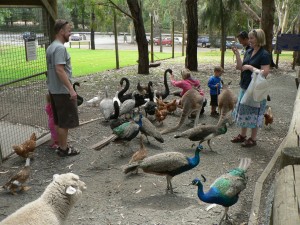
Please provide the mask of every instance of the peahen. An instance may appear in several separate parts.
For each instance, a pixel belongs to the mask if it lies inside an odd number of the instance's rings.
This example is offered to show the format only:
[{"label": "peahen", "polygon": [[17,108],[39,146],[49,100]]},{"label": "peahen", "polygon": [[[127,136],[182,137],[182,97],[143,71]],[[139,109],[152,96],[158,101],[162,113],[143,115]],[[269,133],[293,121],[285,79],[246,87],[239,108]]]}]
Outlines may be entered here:
[{"label": "peahen", "polygon": [[83,102],[84,101],[82,97],[79,95],[78,94],[76,90],[76,87],[74,86],[79,86],[80,88],[80,83],[78,82],[74,82],[73,87],[74,90],[77,94],[77,105],[80,106]]},{"label": "peahen", "polygon": [[226,122],[229,120],[226,118],[222,119],[220,119],[217,125],[199,125],[193,128],[187,130],[181,133],[174,136],[174,138],[187,138],[192,141],[199,141],[200,146],[202,142],[207,141],[207,143],[211,151],[213,151],[210,145],[210,140],[218,136],[226,133],[227,131],[227,127]]},{"label": "peahen", "polygon": [[[197,178],[193,180],[191,184],[198,186],[198,196],[201,201],[208,203],[214,203],[225,207],[225,211],[219,223],[220,225],[225,217],[228,221],[228,213],[229,207],[235,204],[238,200],[240,192],[246,188],[247,180],[246,172],[251,162],[251,158],[242,158],[238,167],[231,170],[228,173],[224,174],[215,180],[213,184],[211,185],[209,190],[205,194],[203,190],[203,185],[201,181]],[[203,182],[207,180],[202,174]]]},{"label": "peahen", "polygon": [[200,161],[200,154],[201,148],[197,147],[195,151],[195,156],[190,158],[179,152],[170,152],[162,153],[147,157],[143,160],[139,162],[135,162],[130,164],[125,165],[123,168],[124,173],[126,174],[130,172],[140,168],[146,173],[154,174],[157,175],[166,176],[167,182],[167,192],[169,189],[172,194],[173,190],[171,179],[175,176],[192,169],[198,165]]},{"label": "peahen", "polygon": [[140,125],[140,129],[141,133],[145,135],[148,141],[148,143],[150,143],[148,137],[149,136],[153,137],[158,141],[162,143],[164,143],[164,140],[162,136],[158,130],[156,128],[151,122],[150,120],[145,117],[141,114],[139,116],[139,121],[138,119],[137,123],[142,125]]}]

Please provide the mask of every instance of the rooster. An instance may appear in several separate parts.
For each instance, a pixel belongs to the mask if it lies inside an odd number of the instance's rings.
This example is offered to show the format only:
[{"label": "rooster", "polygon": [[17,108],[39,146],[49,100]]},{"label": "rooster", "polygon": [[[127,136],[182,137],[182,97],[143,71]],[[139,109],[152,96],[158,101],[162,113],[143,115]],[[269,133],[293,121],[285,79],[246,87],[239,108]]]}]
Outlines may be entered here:
[{"label": "rooster", "polygon": [[268,126],[272,124],[273,122],[273,115],[271,109],[271,108],[269,105],[266,112],[264,115],[264,120],[265,126]]},{"label": "rooster", "polygon": [[30,157],[31,158],[33,157],[33,153],[36,147],[36,142],[37,138],[35,133],[32,133],[29,140],[27,140],[23,143],[19,145],[13,145],[12,147],[17,155],[22,156],[20,157],[26,158]]}]

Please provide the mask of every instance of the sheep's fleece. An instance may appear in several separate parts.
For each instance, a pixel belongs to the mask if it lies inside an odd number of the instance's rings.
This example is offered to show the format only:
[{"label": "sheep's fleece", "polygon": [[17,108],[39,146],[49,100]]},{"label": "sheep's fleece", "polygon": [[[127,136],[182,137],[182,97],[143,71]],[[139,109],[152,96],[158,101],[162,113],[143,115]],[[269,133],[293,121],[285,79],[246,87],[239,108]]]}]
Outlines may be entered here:
[{"label": "sheep's fleece", "polygon": [[46,188],[43,194],[36,200],[27,204],[0,222],[0,225],[63,225],[71,209],[81,196],[82,195],[82,191],[86,189],[86,184],[78,179],[80,177],[72,173],[65,173],[67,174],[55,175],[53,180]]}]

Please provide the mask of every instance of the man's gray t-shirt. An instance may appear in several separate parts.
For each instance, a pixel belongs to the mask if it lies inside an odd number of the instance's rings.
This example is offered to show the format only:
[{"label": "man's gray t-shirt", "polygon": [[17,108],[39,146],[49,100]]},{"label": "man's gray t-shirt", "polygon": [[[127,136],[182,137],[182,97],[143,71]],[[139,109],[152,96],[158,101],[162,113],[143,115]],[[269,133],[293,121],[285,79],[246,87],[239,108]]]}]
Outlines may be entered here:
[{"label": "man's gray t-shirt", "polygon": [[69,54],[66,50],[65,46],[59,41],[55,39],[47,49],[46,53],[47,65],[47,82],[48,90],[49,90],[51,94],[68,94],[69,92],[67,88],[63,84],[58,77],[55,69],[55,65],[62,64],[64,65],[64,69],[70,81],[71,84],[72,82],[72,76],[71,59]]}]

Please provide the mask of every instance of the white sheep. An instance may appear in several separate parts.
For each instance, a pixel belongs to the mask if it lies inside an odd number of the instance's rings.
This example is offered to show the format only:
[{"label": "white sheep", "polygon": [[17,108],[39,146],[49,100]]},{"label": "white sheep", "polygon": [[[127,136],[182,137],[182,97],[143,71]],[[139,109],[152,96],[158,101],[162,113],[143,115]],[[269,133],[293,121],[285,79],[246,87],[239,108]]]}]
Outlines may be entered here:
[{"label": "white sheep", "polygon": [[78,179],[80,178],[75,174],[71,173],[68,173],[59,175],[57,174],[53,176],[53,180],[46,188],[43,194],[39,198],[34,201],[27,204],[0,222],[0,225],[60,225],[64,224],[68,215],[75,203],[79,200],[82,195],[82,191],[86,189],[86,184]]}]

